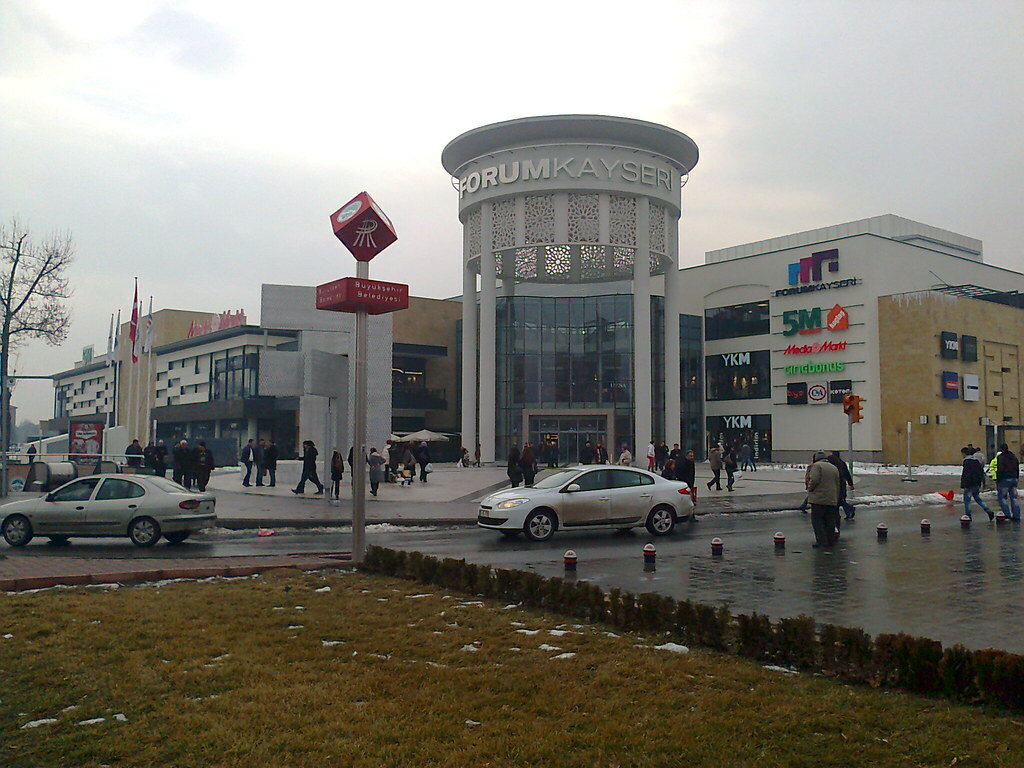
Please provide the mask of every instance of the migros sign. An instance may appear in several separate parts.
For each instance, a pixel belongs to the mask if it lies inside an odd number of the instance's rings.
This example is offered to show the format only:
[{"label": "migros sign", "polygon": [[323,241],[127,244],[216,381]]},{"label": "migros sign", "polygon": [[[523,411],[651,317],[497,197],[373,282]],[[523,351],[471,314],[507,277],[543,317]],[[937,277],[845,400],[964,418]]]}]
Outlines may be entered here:
[{"label": "migros sign", "polygon": [[808,309],[785,310],[782,315],[783,329],[783,336],[803,335],[820,333],[823,328],[831,332],[844,331],[849,328],[849,315],[847,310],[837,303],[828,311],[823,323],[822,319],[823,309],[819,307]]}]

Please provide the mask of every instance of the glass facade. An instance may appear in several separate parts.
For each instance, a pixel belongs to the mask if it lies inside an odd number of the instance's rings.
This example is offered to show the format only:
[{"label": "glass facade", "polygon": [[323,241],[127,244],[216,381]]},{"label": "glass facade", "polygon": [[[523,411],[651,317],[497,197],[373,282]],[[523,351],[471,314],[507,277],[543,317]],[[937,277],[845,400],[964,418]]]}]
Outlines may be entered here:
[{"label": "glass facade", "polygon": [[705,337],[707,341],[766,334],[770,333],[769,301],[763,301],[706,309],[705,314]]},{"label": "glass facade", "polygon": [[707,401],[722,401],[767,398],[771,396],[770,380],[771,370],[770,352],[766,350],[709,355],[705,360],[707,383]]},{"label": "glass facade", "polygon": [[[520,444],[531,438],[521,435],[524,409],[591,409],[614,412],[614,433],[618,442],[632,442],[633,406],[633,318],[632,295],[615,295],[552,297],[498,297],[497,302],[497,416],[496,433],[500,459],[514,441]],[[652,346],[656,351],[652,363],[654,380],[661,383],[660,398],[656,392],[653,401],[655,430],[661,431],[664,404],[664,358],[660,351],[664,319],[663,298],[652,296]]]},{"label": "glass facade", "polygon": [[[680,349],[679,353],[681,418],[680,431],[680,446],[685,449],[693,449],[699,458],[703,458],[704,441],[703,436],[703,350],[701,338],[702,325],[700,316],[690,315],[680,315]],[[667,439],[670,444],[675,441],[671,435]]]},{"label": "glass facade", "polygon": [[244,349],[229,350],[225,353],[214,353],[211,377],[211,400],[231,400],[258,397],[259,352],[258,348],[251,346]]}]

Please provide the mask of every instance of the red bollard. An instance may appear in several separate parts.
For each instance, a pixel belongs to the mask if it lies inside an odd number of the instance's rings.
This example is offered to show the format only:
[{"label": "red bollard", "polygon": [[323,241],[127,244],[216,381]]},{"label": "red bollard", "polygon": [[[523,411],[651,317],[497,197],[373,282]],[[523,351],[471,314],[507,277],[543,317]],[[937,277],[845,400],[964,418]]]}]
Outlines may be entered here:
[{"label": "red bollard", "polygon": [[887,541],[888,526],[884,523],[879,523],[876,528],[877,535],[878,541]]},{"label": "red bollard", "polygon": [[574,550],[567,550],[564,555],[564,568],[566,572],[576,572],[577,568],[577,555]]},{"label": "red bollard", "polygon": [[964,531],[965,530],[969,529],[971,523],[971,519],[968,515],[964,514],[960,519],[961,527]]},{"label": "red bollard", "polygon": [[656,548],[652,543],[648,543],[643,547],[644,571],[654,571],[656,567]]},{"label": "red bollard", "polygon": [[929,519],[922,519],[920,523],[920,527],[922,535],[930,535],[930,527],[931,525]]},{"label": "red bollard", "polygon": [[724,543],[722,539],[718,537],[714,537],[711,542],[711,548],[713,556],[722,556],[724,549]]},{"label": "red bollard", "polygon": [[785,549],[786,537],[780,530],[774,534],[773,540],[774,544],[776,550],[781,550]]}]

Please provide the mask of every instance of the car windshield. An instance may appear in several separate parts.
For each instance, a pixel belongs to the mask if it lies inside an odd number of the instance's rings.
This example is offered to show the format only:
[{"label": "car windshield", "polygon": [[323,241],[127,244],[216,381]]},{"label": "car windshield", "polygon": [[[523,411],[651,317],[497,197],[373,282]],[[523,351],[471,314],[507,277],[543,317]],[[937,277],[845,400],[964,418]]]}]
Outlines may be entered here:
[{"label": "car windshield", "polygon": [[154,485],[161,490],[168,493],[192,493],[188,489],[166,478],[154,475],[147,478],[148,482]]},{"label": "car windshield", "polygon": [[560,471],[546,477],[537,482],[532,486],[535,488],[548,489],[558,487],[568,482],[579,473],[579,470],[569,470],[567,471]]}]

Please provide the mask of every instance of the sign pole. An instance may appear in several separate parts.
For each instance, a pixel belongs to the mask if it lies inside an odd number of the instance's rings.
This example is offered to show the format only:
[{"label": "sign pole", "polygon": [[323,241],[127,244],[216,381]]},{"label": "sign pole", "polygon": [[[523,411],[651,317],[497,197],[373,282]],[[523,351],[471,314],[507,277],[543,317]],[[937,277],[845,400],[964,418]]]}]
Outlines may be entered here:
[{"label": "sign pole", "polygon": [[[353,448],[353,467],[352,559],[357,565],[362,563],[365,551],[366,458],[364,451],[366,435],[367,409],[367,307],[359,306],[355,313],[355,382]],[[369,279],[369,261],[357,261],[357,278]]]},{"label": "sign pole", "polygon": [[848,449],[849,455],[848,466],[851,479],[854,477],[853,442],[853,420],[851,415],[848,419]]},{"label": "sign pole", "polygon": [[907,458],[907,476],[902,480],[905,482],[916,482],[917,480],[913,476],[911,460],[911,448],[912,426],[912,422],[908,421],[906,425]]}]

